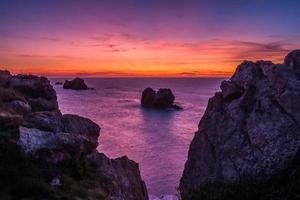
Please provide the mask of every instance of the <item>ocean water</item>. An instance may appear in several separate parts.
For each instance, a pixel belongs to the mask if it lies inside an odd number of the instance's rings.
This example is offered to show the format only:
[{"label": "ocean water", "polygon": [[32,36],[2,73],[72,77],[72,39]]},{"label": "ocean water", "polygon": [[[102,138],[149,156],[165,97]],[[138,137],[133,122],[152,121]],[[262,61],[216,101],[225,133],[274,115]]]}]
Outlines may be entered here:
[{"label": "ocean water", "polygon": [[[63,89],[61,85],[53,85],[57,93],[59,105],[62,113],[68,113],[77,114],[91,119],[101,126],[99,141],[98,151],[105,153],[109,157],[114,158],[125,155],[139,163],[142,176],[146,183],[149,194],[156,196],[161,196],[167,194],[176,194],[179,183],[187,157],[189,145],[194,135],[201,117],[205,110],[208,100],[219,88],[220,82],[225,79],[213,78],[86,78],[85,80],[89,87],[93,87],[94,90],[79,91]],[[159,88],[171,88],[176,98],[175,103],[185,108],[181,111],[167,110],[161,111],[142,108],[140,105],[140,99],[143,89],[147,87],[151,87],[156,90]],[[66,79],[52,79],[52,82],[59,81],[63,81]]]}]

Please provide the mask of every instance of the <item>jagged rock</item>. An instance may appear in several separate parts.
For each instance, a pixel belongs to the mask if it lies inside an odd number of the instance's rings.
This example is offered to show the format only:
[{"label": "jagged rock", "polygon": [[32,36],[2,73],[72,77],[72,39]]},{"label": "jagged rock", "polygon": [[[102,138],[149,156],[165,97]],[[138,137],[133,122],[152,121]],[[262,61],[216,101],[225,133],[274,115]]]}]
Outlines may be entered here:
[{"label": "jagged rock", "polygon": [[43,112],[39,112],[29,113],[25,115],[24,116],[24,121],[22,125],[31,128],[36,128],[44,131],[48,131],[56,133],[65,131],[64,130],[64,125],[61,118],[61,115],[56,115],[58,114],[47,111],[41,111]]},{"label": "jagged rock", "polygon": [[[98,140],[100,127],[89,119],[74,115],[62,115],[58,107],[56,93],[46,78],[29,75],[21,75],[13,76],[8,73],[0,71],[0,161],[0,190],[1,198],[8,199],[86,199],[94,200],[105,199],[148,200],[147,192],[139,173],[138,165],[132,161],[124,158],[112,160],[97,152]],[[104,161],[89,159],[90,154],[96,157],[102,157]]]},{"label": "jagged rock", "polygon": [[147,88],[142,92],[141,105],[144,107],[151,108],[155,108],[162,109],[166,108],[183,109],[179,106],[174,104],[175,97],[172,92],[171,89],[161,88],[156,92],[151,88]]},{"label": "jagged rock", "polygon": [[222,95],[224,99],[229,100],[229,101],[234,99],[237,98],[238,98],[242,95],[243,91],[242,89],[238,87],[233,83],[229,81],[224,81],[222,82],[220,87],[222,91]]},{"label": "jagged rock", "polygon": [[87,155],[95,150],[93,141],[91,141],[85,137],[81,135],[66,133],[57,133],[45,131],[33,128],[19,127],[19,133],[20,137],[18,143],[22,148],[25,152],[29,153],[38,159],[46,160],[47,162],[54,163],[58,163],[67,160],[78,158],[82,155]]},{"label": "jagged rock", "polygon": [[300,181],[300,176],[295,175],[292,165],[299,158],[300,136],[300,105],[299,101],[300,95],[300,82],[297,78],[295,55],[299,54],[299,50],[288,55],[284,64],[280,65],[273,64],[269,61],[259,61],[255,63],[246,61],[239,65],[236,71],[229,81],[223,82],[221,86],[222,92],[218,92],[209,100],[207,108],[199,124],[198,129],[190,146],[188,158],[180,184],[180,191],[183,200],[196,199],[266,199],[285,198],[295,192],[292,185],[296,184],[288,177],[297,177]]},{"label": "jagged rock", "polygon": [[85,90],[88,89],[88,88],[83,79],[76,77],[78,78],[75,78],[72,80],[71,81],[67,80],[64,82],[63,87],[65,89],[81,90]]},{"label": "jagged rock", "polygon": [[11,75],[9,71],[4,70],[0,70],[0,87],[2,87],[6,86],[6,85],[10,79],[11,77]]},{"label": "jagged rock", "polygon": [[128,159],[126,156],[114,159],[109,159],[103,154],[96,153],[98,154],[93,154],[89,156],[89,159],[96,162],[98,166],[98,170],[102,173],[101,175],[106,179],[109,186],[109,192],[111,195],[111,199],[116,200],[144,200],[148,199],[147,189],[145,183],[141,180],[141,176],[139,172],[139,168],[137,163],[133,161]]},{"label": "jagged rock", "polygon": [[24,96],[24,97],[30,105],[33,111],[58,111],[58,106],[56,94],[54,90],[50,84],[50,82],[47,78],[43,77],[38,77],[31,75],[16,75],[11,78],[8,84],[10,89],[11,89],[20,95]]},{"label": "jagged rock", "polygon": [[285,57],[284,62],[284,64],[292,69],[296,74],[299,79],[300,77],[300,50],[295,50],[291,52]]}]

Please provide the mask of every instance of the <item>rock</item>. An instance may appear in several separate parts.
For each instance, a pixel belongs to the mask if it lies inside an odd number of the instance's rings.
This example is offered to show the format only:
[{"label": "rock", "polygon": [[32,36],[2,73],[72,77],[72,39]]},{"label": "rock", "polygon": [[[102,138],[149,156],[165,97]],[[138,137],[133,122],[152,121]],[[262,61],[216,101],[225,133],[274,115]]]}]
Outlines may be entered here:
[{"label": "rock", "polygon": [[64,127],[64,131],[70,133],[81,135],[88,139],[90,143],[90,145],[94,147],[95,150],[98,145],[98,140],[100,129],[100,127],[95,123],[89,119],[75,115],[67,114],[62,116],[62,120]]},{"label": "rock", "polygon": [[51,163],[57,163],[71,159],[78,158],[82,155],[87,155],[95,150],[93,143],[86,138],[80,135],[73,134],[67,133],[57,133],[45,131],[33,128],[20,127],[19,130],[20,137],[18,143],[22,148],[26,152],[32,155],[37,159],[41,159]]},{"label": "rock", "polygon": [[61,180],[61,176],[57,175],[59,176],[56,176],[51,180],[49,184],[51,185],[49,186],[56,187],[62,186]]},{"label": "rock", "polygon": [[84,90],[88,89],[88,88],[83,79],[77,77],[77,78],[74,79],[70,81],[66,80],[64,84],[63,83],[63,88],[66,89],[80,90]]},{"label": "rock", "polygon": [[96,153],[98,154],[93,154],[89,156],[89,159],[94,161],[97,163],[98,169],[101,173],[101,176],[107,181],[106,185],[110,185],[109,190],[110,195],[111,193],[111,199],[116,200],[148,200],[148,195],[145,183],[141,180],[141,176],[139,172],[139,167],[137,163],[133,161],[128,159],[126,156],[114,159],[109,159],[103,154]]},{"label": "rock", "polygon": [[10,102],[5,105],[12,110],[13,110],[17,113],[21,114],[25,114],[31,111],[32,110],[30,105],[26,102],[19,100],[14,100]]},{"label": "rock", "polygon": [[300,49],[296,50],[295,50],[291,52],[285,57],[284,61],[284,65],[288,66],[289,67],[295,72],[297,77],[298,77],[299,80],[300,78]]},{"label": "rock", "polygon": [[233,83],[229,81],[223,81],[221,84],[220,89],[221,87],[222,93],[223,98],[229,101],[234,100],[232,99],[238,98],[243,94],[243,90]]},{"label": "rock", "polygon": [[147,107],[153,107],[154,105],[154,104],[156,93],[152,88],[147,88],[143,91],[141,101],[142,106]]},{"label": "rock", "polygon": [[9,71],[4,70],[0,70],[0,87],[2,87],[6,86],[6,85],[10,79],[11,77],[11,75]]},{"label": "rock", "polygon": [[300,135],[300,104],[298,100],[300,96],[300,82],[297,78],[297,51],[289,54],[282,65],[277,65],[267,61],[259,61],[255,63],[246,61],[239,65],[236,71],[230,80],[221,83],[222,92],[217,92],[209,101],[205,112],[199,124],[198,129],[190,146],[189,153],[179,188],[183,200],[195,199],[282,199],[295,194],[300,185],[293,181],[296,177],[300,181],[300,176],[295,175],[295,170],[299,170],[294,163],[299,163]]},{"label": "rock", "polygon": [[[8,73],[0,71],[0,80],[5,84],[0,84],[0,188],[1,199],[88,199],[93,200],[104,199],[137,200],[135,199],[148,200],[147,191],[136,163],[126,158],[111,160],[104,155],[97,152],[98,140],[100,127],[89,119],[75,115],[62,115],[59,110],[55,91],[46,78],[29,75],[19,75],[13,76]],[[91,155],[102,159],[90,159]]]},{"label": "rock", "polygon": [[161,88],[156,92],[151,88],[146,88],[143,92],[142,94],[141,103],[142,106],[148,108],[153,108],[162,109],[169,108],[178,109],[182,109],[180,106],[176,105],[173,104],[175,99],[175,97],[172,92],[171,89]]},{"label": "rock", "polygon": [[59,81],[54,83],[56,84],[54,85],[62,85],[63,83]]},{"label": "rock", "polygon": [[18,76],[13,76],[10,80],[8,84],[8,87],[12,90],[22,95],[30,105],[33,111],[54,111],[59,112],[58,110],[58,106],[56,94],[53,88],[50,84],[50,81],[44,77],[38,77],[31,75],[16,75]]},{"label": "rock", "polygon": [[160,88],[156,94],[155,101],[154,103],[156,107],[160,108],[161,107],[163,108],[168,107],[172,105],[173,105],[175,98],[175,97],[170,89]]},{"label": "rock", "polygon": [[56,133],[65,131],[64,130],[64,124],[63,124],[61,115],[56,115],[58,114],[54,113],[48,111],[44,111],[40,112],[28,113],[29,114],[24,115],[24,121],[22,125],[31,128],[36,128],[44,131],[48,131]]},{"label": "rock", "polygon": [[48,100],[56,100],[56,94],[53,88],[50,84],[50,82],[47,78],[43,77],[39,77],[31,75],[17,75],[12,77],[9,83],[9,87],[21,93],[25,96],[33,98],[44,98]]}]

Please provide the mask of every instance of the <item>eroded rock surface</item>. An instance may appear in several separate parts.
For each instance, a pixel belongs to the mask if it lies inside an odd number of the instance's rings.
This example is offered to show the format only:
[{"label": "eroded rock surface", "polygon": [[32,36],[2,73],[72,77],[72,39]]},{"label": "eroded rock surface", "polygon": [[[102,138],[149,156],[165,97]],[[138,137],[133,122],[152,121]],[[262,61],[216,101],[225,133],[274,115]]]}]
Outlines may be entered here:
[{"label": "eroded rock surface", "polygon": [[238,66],[235,73],[228,81],[224,81],[221,85],[221,92],[217,92],[209,101],[205,113],[200,121],[198,129],[190,146],[188,158],[180,184],[180,191],[183,200],[198,199],[295,199],[299,193],[300,179],[299,169],[300,125],[300,86],[299,75],[300,51],[296,50],[288,54],[283,64],[274,64],[270,61],[244,62]]},{"label": "eroded rock surface", "polygon": [[62,115],[58,107],[56,94],[47,78],[28,75],[12,75],[6,71],[0,71],[0,189],[1,199],[87,199],[144,200],[148,199],[147,191],[139,171],[138,164],[125,157],[114,159],[110,159],[96,151],[100,131],[100,127],[89,119],[75,115]]}]

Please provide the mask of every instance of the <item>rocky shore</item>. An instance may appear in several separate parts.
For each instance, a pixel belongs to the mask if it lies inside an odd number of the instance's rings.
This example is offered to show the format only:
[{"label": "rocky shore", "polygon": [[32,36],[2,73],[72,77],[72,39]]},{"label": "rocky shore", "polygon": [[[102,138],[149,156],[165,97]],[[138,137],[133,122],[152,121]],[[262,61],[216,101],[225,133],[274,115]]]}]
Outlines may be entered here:
[{"label": "rocky shore", "polygon": [[180,184],[179,189],[183,200],[201,199],[206,200],[261,199],[299,199],[300,177],[300,73],[300,50],[294,50],[286,56],[283,64],[275,64],[269,61],[259,61],[255,62],[245,61],[237,67],[236,71],[230,79],[221,83],[221,92],[217,92],[209,101],[204,115],[200,121],[198,129],[190,146],[188,158]]},{"label": "rocky shore", "polygon": [[148,199],[147,189],[140,175],[138,164],[126,157],[111,159],[96,151],[100,131],[100,127],[90,120],[76,115],[62,114],[59,109],[55,92],[47,78],[28,75],[12,75],[7,71],[0,71],[0,189],[1,199],[67,199],[144,200]]}]

